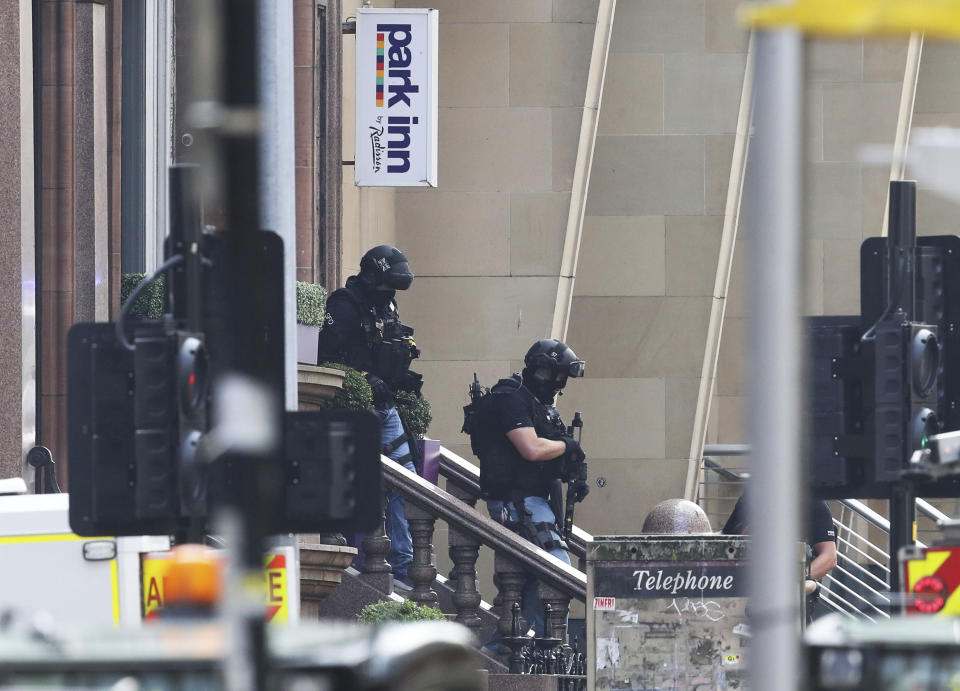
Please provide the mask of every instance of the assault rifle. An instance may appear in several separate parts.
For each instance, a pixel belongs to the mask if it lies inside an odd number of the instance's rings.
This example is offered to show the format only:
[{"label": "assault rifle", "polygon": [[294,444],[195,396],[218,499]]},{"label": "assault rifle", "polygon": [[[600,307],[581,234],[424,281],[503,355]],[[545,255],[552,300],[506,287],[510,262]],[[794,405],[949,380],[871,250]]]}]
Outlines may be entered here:
[{"label": "assault rifle", "polygon": [[[481,385],[477,377],[477,373],[474,373],[474,380],[469,386],[468,391],[471,403],[463,407],[464,419],[463,425],[461,431],[471,436],[471,445],[474,445],[473,435],[475,431],[474,428],[475,423],[474,419],[477,409],[477,405],[487,392]],[[474,453],[477,453],[476,448],[474,448]]]},{"label": "assault rifle", "polygon": [[[574,512],[576,503],[573,498],[573,480],[571,479],[567,488],[562,537],[564,541],[568,541],[572,533]],[[577,442],[580,443],[582,439],[583,420],[580,412],[578,410],[574,415],[572,422],[567,428],[567,435],[573,437],[575,428],[578,429]]]}]

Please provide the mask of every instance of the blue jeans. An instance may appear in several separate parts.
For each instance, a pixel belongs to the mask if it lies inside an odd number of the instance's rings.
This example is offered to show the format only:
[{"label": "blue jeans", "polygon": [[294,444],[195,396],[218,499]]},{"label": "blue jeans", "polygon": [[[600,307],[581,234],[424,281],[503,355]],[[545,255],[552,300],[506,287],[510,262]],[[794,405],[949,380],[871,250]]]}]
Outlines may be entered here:
[{"label": "blue jeans", "polygon": [[[390,491],[387,497],[385,512],[385,531],[392,544],[387,559],[392,567],[394,578],[406,580],[408,569],[413,557],[412,544],[408,523],[405,518],[404,499],[395,491]],[[386,445],[404,433],[402,424],[395,406],[388,409],[376,411],[382,423],[381,443]],[[410,454],[409,444],[405,442],[388,454],[394,460]],[[411,459],[402,464],[409,470],[415,473],[415,467]]]},{"label": "blue jeans", "polygon": [[[538,637],[545,637],[545,617],[544,606],[539,594],[539,580],[531,577],[526,580],[522,592],[521,614]],[[532,523],[554,523],[556,518],[546,499],[539,496],[529,496],[524,498],[524,505]],[[519,523],[519,516],[513,501],[507,502],[499,500],[487,500],[487,507],[492,519],[503,524],[510,523],[515,525]],[[548,552],[567,564],[571,563],[567,552],[558,546]],[[484,646],[495,650],[499,646],[501,638],[498,630]],[[554,531],[550,532],[554,540],[559,540],[560,536]]]}]

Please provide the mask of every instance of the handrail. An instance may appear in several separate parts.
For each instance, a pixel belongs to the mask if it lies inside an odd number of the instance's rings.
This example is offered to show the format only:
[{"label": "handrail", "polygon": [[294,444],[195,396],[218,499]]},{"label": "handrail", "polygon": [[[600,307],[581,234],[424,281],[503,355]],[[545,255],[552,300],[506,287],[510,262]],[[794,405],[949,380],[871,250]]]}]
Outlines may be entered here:
[{"label": "handrail", "polygon": [[[742,481],[748,479],[750,473],[735,473],[712,460],[709,456],[745,456],[750,454],[750,446],[746,444],[706,444],[703,451],[703,460],[705,468],[713,471],[728,480],[735,481]],[[854,499],[840,499],[839,501],[858,513],[865,511],[871,513],[876,518],[886,523],[881,525],[864,513],[863,517],[877,527],[889,532],[889,522],[864,504]],[[951,518],[922,498],[916,498],[915,503],[917,512],[935,521],[940,522],[952,520]],[[918,545],[925,546],[918,541]]]},{"label": "handrail", "polygon": [[[844,504],[860,515],[870,523],[876,527],[889,533],[890,527],[889,521],[882,516],[871,509],[865,504],[855,499],[843,499],[839,502]],[[926,544],[919,540],[915,540],[915,543],[918,547],[925,548]]]},{"label": "handrail", "polygon": [[938,522],[951,521],[950,517],[940,511],[923,499],[917,497],[916,502],[916,507],[918,511],[927,517]]},{"label": "handrail", "polygon": [[745,456],[749,454],[750,448],[749,444],[706,444],[704,447],[704,456]]},{"label": "handrail", "polygon": [[711,470],[725,479],[733,483],[742,483],[749,477],[744,474],[734,472],[728,469],[707,456],[705,456],[703,460],[705,469]]},{"label": "handrail", "polygon": [[586,600],[586,575],[523,538],[502,525],[476,511],[460,500],[388,458],[381,455],[381,462],[384,481],[388,488],[398,491],[405,499],[432,515],[443,520],[453,527],[504,554],[568,596],[582,601]]},{"label": "handrail", "polygon": [[889,520],[873,510],[868,506],[862,502],[856,499],[840,499],[839,502],[852,510],[866,520],[872,525],[888,533],[890,528]]},{"label": "handrail", "polygon": [[[480,497],[481,492],[479,482],[479,467],[456,454],[445,447],[440,446],[440,473],[455,484],[475,496]],[[586,555],[586,543],[592,540],[592,535],[574,525],[568,544],[569,551],[577,557],[583,559]]]}]

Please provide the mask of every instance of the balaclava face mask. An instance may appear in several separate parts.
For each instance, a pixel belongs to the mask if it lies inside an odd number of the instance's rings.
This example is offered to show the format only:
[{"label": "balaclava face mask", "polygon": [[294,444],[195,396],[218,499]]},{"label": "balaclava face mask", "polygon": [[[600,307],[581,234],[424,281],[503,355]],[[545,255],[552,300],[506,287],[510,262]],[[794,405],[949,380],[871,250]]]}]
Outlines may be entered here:
[{"label": "balaclava face mask", "polygon": [[382,309],[389,305],[394,298],[396,293],[396,290],[378,290],[374,289],[369,291],[373,303],[378,309]]},{"label": "balaclava face mask", "polygon": [[522,377],[524,385],[529,389],[542,404],[547,405],[553,405],[555,398],[554,391],[561,386],[559,382],[556,382],[551,379],[545,382],[540,381],[533,375],[533,371],[529,368],[524,368],[522,372]]}]

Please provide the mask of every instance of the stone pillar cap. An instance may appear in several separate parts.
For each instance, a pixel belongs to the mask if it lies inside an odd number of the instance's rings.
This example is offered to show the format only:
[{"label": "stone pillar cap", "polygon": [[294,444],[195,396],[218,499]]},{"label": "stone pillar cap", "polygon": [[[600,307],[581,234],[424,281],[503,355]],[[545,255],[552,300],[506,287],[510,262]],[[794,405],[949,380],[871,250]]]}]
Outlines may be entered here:
[{"label": "stone pillar cap", "polygon": [[713,532],[709,519],[703,510],[696,503],[680,498],[675,498],[663,501],[657,504],[647,515],[642,528],[642,534],[704,534]]}]

